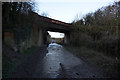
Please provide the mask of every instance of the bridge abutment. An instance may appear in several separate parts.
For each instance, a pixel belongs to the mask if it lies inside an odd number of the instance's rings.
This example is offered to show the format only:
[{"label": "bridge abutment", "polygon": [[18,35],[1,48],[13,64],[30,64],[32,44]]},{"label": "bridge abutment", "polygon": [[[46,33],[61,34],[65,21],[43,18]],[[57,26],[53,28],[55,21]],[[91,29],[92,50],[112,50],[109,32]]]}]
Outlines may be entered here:
[{"label": "bridge abutment", "polygon": [[70,33],[65,33],[64,42],[65,44],[69,44],[70,42]]},{"label": "bridge abutment", "polygon": [[43,44],[43,40],[44,34],[43,36],[43,32],[40,28],[38,38],[38,46],[44,45]]}]

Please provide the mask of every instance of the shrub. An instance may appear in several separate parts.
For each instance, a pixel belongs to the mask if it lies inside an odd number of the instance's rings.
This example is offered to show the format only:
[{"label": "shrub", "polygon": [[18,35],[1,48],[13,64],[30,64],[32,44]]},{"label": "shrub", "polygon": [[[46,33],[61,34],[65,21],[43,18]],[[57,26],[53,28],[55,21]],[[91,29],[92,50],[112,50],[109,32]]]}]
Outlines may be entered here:
[{"label": "shrub", "polygon": [[102,40],[97,41],[97,49],[103,51],[108,55],[114,56],[118,56],[118,44],[119,38],[115,36],[106,36],[101,39]]},{"label": "shrub", "polygon": [[78,32],[79,33],[74,32],[72,34],[71,32],[71,37],[72,35],[70,42],[72,45],[79,46],[85,46],[90,45],[91,39],[92,41],[91,37],[84,33]]}]

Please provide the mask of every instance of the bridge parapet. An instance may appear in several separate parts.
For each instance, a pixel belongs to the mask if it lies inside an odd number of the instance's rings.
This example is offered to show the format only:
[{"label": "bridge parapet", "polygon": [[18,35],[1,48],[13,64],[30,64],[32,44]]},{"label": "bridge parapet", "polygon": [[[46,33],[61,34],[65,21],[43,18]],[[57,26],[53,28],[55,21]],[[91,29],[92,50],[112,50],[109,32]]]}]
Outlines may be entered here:
[{"label": "bridge parapet", "polygon": [[70,23],[66,23],[61,21],[50,18],[43,16],[40,15],[34,12],[34,15],[37,16],[38,19],[36,19],[42,21],[47,22],[54,23],[59,25],[66,26],[70,27],[72,25]]}]

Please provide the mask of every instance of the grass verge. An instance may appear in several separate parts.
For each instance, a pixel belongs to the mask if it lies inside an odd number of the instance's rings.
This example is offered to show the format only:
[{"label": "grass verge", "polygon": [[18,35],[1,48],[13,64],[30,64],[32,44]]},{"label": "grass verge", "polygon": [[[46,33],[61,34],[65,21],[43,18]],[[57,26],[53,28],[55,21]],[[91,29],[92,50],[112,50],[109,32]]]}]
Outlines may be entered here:
[{"label": "grass verge", "polygon": [[[20,59],[17,59],[17,58],[11,58],[10,56],[7,56],[3,53],[3,55],[2,55],[2,78],[8,78],[11,77],[13,71],[14,72],[15,68],[17,68],[17,66],[19,66],[22,63]],[[35,51],[38,47],[33,47],[26,50],[22,53],[23,55],[22,56],[25,56],[30,54]],[[18,54],[18,53],[15,53],[13,55]],[[12,55],[11,55],[12,56]],[[24,57],[23,58],[24,58]]]},{"label": "grass verge", "polygon": [[2,68],[3,66],[2,71],[2,78],[6,78],[10,77],[15,68],[21,63],[16,59],[11,59],[8,57],[4,55],[3,54],[3,58],[2,62],[3,60],[2,64]]},{"label": "grass verge", "polygon": [[96,65],[102,69],[102,71],[106,72],[108,75],[108,76],[113,77],[118,77],[118,68],[119,60],[115,58],[109,57],[105,55],[103,55],[105,54],[100,52],[84,47],[79,47],[65,46],[65,48],[73,54],[80,58],[84,61],[88,62],[88,63]]}]

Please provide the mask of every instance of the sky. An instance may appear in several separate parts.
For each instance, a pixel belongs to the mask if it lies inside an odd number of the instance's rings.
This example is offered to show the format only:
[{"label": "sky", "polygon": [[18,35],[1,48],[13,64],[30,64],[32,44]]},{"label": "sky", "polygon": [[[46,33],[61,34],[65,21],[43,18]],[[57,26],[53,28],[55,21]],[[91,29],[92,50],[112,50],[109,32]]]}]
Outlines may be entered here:
[{"label": "sky", "polygon": [[64,33],[54,32],[48,31],[49,35],[51,35],[51,38],[63,38],[64,37]]},{"label": "sky", "polygon": [[59,20],[67,23],[71,23],[72,21],[76,19],[76,18],[78,14],[79,18],[82,18],[86,14],[90,12],[93,12],[100,8],[104,6],[106,6],[110,4],[116,0],[58,0],[60,1],[56,0],[36,0],[37,2],[37,8],[36,8],[39,14],[46,13],[48,16],[49,17],[53,19]]},{"label": "sky", "polygon": [[[39,14],[46,13],[48,17],[54,19],[68,23],[70,23],[79,18],[79,19],[85,16],[87,13],[94,12],[98,9],[102,7],[107,6],[110,4],[111,4],[115,1],[118,1],[116,0],[34,0],[36,1],[36,5],[37,13]],[[50,34],[53,34],[52,36],[52,37],[56,37],[54,36],[58,37],[58,34],[55,35],[55,32],[54,35],[53,33]],[[59,33],[59,37],[61,37],[60,35]]]}]

